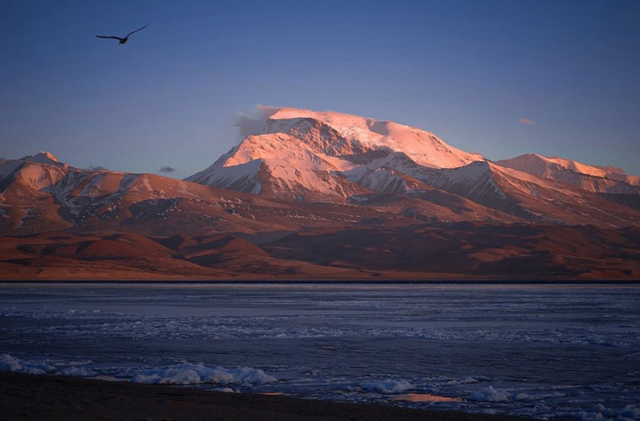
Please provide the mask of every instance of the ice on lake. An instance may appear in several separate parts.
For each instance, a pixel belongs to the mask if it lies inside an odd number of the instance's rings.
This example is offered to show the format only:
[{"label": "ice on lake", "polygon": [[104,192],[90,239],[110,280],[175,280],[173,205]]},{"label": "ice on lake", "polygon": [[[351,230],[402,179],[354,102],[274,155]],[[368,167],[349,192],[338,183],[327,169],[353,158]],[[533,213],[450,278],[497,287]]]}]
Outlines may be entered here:
[{"label": "ice on lake", "polygon": [[68,375],[150,383],[164,383],[236,392],[278,393],[309,398],[378,403],[436,409],[578,419],[640,419],[640,288],[632,286],[484,285],[141,285],[4,284],[0,286],[0,370]]}]

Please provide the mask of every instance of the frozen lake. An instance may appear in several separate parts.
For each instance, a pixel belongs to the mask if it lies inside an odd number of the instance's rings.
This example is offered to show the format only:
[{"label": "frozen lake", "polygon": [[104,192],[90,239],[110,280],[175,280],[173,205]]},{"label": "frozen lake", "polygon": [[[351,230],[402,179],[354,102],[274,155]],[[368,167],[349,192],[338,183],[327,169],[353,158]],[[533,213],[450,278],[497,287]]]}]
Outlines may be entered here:
[{"label": "frozen lake", "polygon": [[34,285],[0,284],[0,370],[73,375],[143,382],[168,382],[219,390],[277,393],[309,398],[372,402],[419,407],[576,419],[640,419],[640,286],[464,285],[125,285]]}]

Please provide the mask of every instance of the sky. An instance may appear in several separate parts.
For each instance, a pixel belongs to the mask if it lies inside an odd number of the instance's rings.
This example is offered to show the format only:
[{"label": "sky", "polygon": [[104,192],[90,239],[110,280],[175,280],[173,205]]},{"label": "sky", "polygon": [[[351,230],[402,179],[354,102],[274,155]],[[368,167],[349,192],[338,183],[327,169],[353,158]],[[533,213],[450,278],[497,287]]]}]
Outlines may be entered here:
[{"label": "sky", "polygon": [[[241,140],[234,122],[258,104],[338,111],[410,125],[432,131],[453,146],[496,160],[528,153],[569,158],[590,164],[618,166],[640,176],[640,1],[540,0],[296,1],[185,1],[0,0],[0,157],[17,158],[44,150],[77,167],[102,167],[117,171],[158,173],[181,179],[205,168]],[[148,28],[132,36],[127,44],[95,38],[96,34],[121,36],[148,23]]]}]

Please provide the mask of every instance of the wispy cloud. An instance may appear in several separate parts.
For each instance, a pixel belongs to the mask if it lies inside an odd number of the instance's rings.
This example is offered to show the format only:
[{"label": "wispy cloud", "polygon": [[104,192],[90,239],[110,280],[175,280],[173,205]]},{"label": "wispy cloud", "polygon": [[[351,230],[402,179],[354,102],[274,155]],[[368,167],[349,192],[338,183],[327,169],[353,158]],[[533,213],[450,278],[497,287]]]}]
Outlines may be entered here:
[{"label": "wispy cloud", "polygon": [[159,172],[164,173],[172,173],[177,170],[176,169],[176,168],[168,166],[164,166],[159,169]]},{"label": "wispy cloud", "polygon": [[526,124],[529,125],[534,124],[533,120],[526,118],[522,118],[518,121],[522,124]]},{"label": "wispy cloud", "polygon": [[254,109],[248,111],[235,113],[236,120],[234,124],[238,129],[241,137],[243,139],[248,136],[260,133],[264,130],[265,124],[269,117],[277,112],[281,107],[273,107],[261,105],[257,105]]}]

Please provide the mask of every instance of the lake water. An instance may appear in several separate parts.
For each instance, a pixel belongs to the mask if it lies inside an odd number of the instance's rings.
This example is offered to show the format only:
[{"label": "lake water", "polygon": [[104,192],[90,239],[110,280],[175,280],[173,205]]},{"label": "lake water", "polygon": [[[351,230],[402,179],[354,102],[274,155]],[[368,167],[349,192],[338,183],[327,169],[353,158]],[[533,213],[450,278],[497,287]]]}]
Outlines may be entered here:
[{"label": "lake water", "polygon": [[150,383],[171,383],[231,392],[281,393],[298,397],[388,404],[425,408],[589,420],[604,419],[640,419],[640,286],[528,285],[140,285],[0,284],[0,369],[36,373],[61,374]]}]

